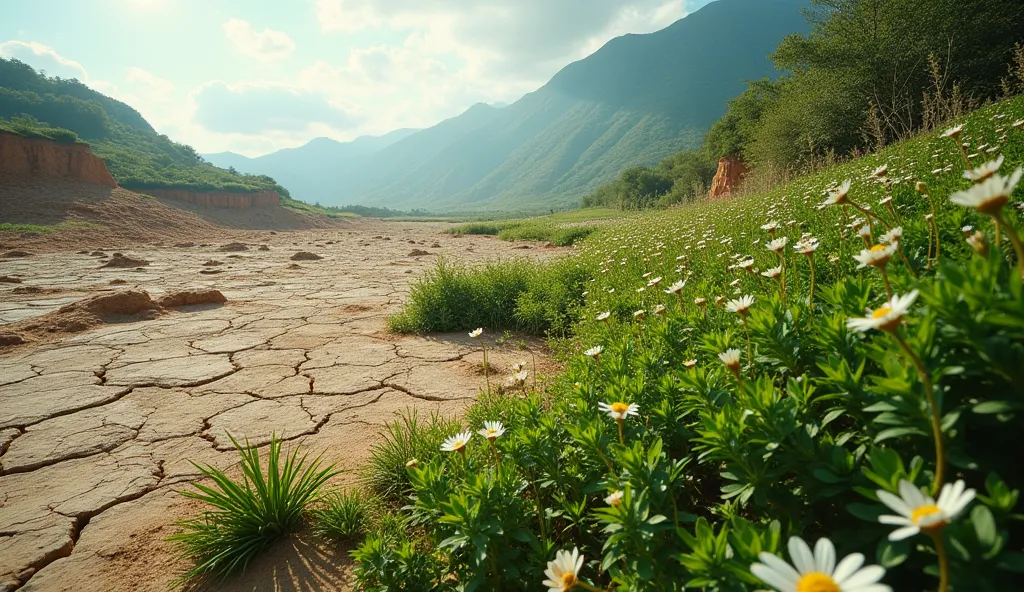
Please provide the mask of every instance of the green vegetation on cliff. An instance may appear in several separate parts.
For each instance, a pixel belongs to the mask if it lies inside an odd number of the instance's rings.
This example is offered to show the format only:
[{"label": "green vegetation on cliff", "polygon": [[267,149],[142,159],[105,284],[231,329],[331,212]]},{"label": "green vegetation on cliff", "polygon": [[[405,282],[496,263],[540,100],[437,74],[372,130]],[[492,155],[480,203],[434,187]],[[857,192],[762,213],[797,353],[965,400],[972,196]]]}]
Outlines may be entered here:
[{"label": "green vegetation on cliff", "polygon": [[102,158],[118,184],[129,189],[183,189],[197,191],[222,191],[249,192],[273,190],[288,198],[289,192],[266,175],[242,175],[218,168],[204,161],[192,147],[174,142],[164,135],[158,134],[142,116],[128,105],[99,93],[79,81],[44,76],[19,60],[0,59],[0,130],[31,138],[45,138],[67,143],[81,140],[90,144],[95,154]]}]

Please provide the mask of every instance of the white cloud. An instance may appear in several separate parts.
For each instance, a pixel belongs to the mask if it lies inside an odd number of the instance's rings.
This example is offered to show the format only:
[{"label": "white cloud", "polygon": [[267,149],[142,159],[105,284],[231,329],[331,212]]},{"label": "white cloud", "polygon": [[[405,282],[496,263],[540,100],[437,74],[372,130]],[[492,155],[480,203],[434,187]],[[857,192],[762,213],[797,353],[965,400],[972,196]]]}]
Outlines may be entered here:
[{"label": "white cloud", "polygon": [[257,32],[248,21],[232,18],[225,22],[222,27],[228,38],[239,52],[262,61],[269,61],[287,58],[292,54],[295,48],[295,43],[286,33],[266,28],[261,32]]},{"label": "white cloud", "polygon": [[23,61],[37,70],[45,71],[48,76],[58,76],[62,78],[75,78],[83,82],[89,80],[85,69],[80,63],[64,57],[52,48],[37,42],[27,42],[12,40],[0,44],[0,57],[13,58]]},{"label": "white cloud", "polygon": [[217,133],[234,133],[256,135],[267,132],[304,132],[313,124],[321,124],[339,130],[351,129],[356,123],[355,117],[329,102],[323,95],[277,84],[258,84],[230,85],[218,81],[205,84],[191,94],[196,107],[194,121],[207,130]]},{"label": "white cloud", "polygon": [[[686,0],[523,0],[501,3],[460,0],[318,0],[314,11],[323,31],[354,32],[368,30],[389,30],[407,33],[406,47],[429,56],[451,56],[463,61],[462,75],[479,82],[506,80],[519,87],[540,85],[569,62],[584,57],[615,36],[625,33],[644,33],[661,29],[687,14]],[[693,4],[704,4],[708,0],[696,0]]]}]

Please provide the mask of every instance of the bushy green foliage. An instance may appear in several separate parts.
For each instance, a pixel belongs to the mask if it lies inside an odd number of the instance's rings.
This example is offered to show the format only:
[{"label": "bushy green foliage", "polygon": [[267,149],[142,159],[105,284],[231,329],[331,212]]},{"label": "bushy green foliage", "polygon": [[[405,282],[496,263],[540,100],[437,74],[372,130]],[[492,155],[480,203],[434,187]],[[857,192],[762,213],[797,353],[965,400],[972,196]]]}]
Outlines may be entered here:
[{"label": "bushy green foliage", "polygon": [[600,187],[593,193],[582,200],[581,205],[586,208],[598,206],[615,207],[624,210],[635,210],[690,202],[705,192],[715,174],[717,160],[710,158],[705,150],[680,152],[663,160],[655,167],[635,167],[625,170],[615,181]]},{"label": "bushy green foliage", "polygon": [[[1009,590],[1018,585],[1024,571],[1018,501],[1024,478],[1017,468],[1024,458],[1013,442],[1020,431],[1024,377],[1024,263],[1007,238],[1024,226],[1016,208],[1024,194],[1020,184],[1004,211],[1003,246],[996,248],[991,217],[950,202],[952,192],[969,189],[956,141],[931,135],[796,181],[769,194],[646,214],[628,219],[585,242],[574,260],[591,274],[564,372],[547,394],[483,402],[466,416],[469,430],[478,430],[483,420],[504,420],[507,430],[493,442],[475,436],[462,451],[443,453],[408,470],[412,489],[406,514],[420,528],[419,556],[397,542],[371,537],[357,553],[357,579],[368,590],[377,590],[395,567],[416,573],[426,589],[458,583],[465,589],[536,590],[555,551],[578,548],[584,558],[579,578],[598,589],[751,591],[766,588],[750,569],[766,553],[785,556],[786,539],[829,537],[841,557],[857,552],[886,569],[883,581],[896,590]],[[977,494],[964,509],[929,530],[891,541],[895,527],[878,519],[894,512],[882,499],[919,487],[931,494],[960,481]],[[986,144],[1004,156],[1003,175],[1024,163],[1024,121],[1024,97],[981,110],[965,120],[963,138],[974,152]],[[891,225],[903,228],[884,276],[877,267],[857,267],[854,256],[866,251],[855,206],[873,211],[872,243]],[[821,206],[826,191],[851,178],[850,205]],[[856,331],[851,319],[893,319],[883,330]],[[887,292],[919,297],[893,314]],[[633,404],[635,414],[613,418],[600,405]],[[778,253],[765,247],[770,239],[788,239]],[[977,252],[962,237],[980,231]],[[871,174],[884,163],[888,168],[886,182]],[[732,348],[736,361],[727,363],[719,356]],[[781,265],[784,275],[757,273]],[[924,505],[914,519],[935,510]],[[753,296],[748,309],[738,296]],[[973,156],[975,167],[990,157]]]},{"label": "bushy green foliage", "polygon": [[441,258],[433,269],[412,286],[406,307],[388,319],[389,328],[397,332],[414,333],[451,330],[482,326],[494,329],[515,329],[531,333],[564,332],[568,327],[576,307],[580,305],[583,286],[590,276],[587,271],[570,259],[551,265],[541,265],[526,259],[492,262],[470,268]]},{"label": "bushy green foliage", "polygon": [[371,524],[371,506],[369,500],[357,490],[331,492],[323,497],[322,506],[315,509],[311,512],[314,532],[320,536],[347,543],[361,541]]},{"label": "bushy green foliage", "polygon": [[180,551],[181,557],[194,564],[179,580],[179,584],[193,578],[215,576],[222,579],[238,571],[244,571],[253,558],[281,536],[296,529],[307,506],[319,499],[321,486],[337,473],[331,465],[324,467],[319,457],[311,460],[297,448],[282,458],[280,440],[274,436],[268,446],[264,468],[258,448],[240,444],[232,436],[231,440],[240,456],[241,480],[235,480],[219,469],[193,464],[212,485],[197,481],[191,484],[197,491],[181,491],[181,495],[198,500],[212,507],[199,518],[179,521],[180,532],[168,538]]},{"label": "bushy green foliage", "polygon": [[21,115],[6,119],[0,116],[0,131],[31,139],[45,139],[59,143],[70,144],[80,143],[77,134],[67,129],[52,126],[40,122],[33,117],[26,115]]},{"label": "bushy green foliage", "polygon": [[[289,197],[287,190],[265,175],[242,175],[215,167],[205,162],[192,147],[174,142],[164,135],[159,135],[133,108],[91,89],[78,81],[48,77],[17,60],[0,58],[0,131],[13,126],[28,133],[64,142],[83,140],[90,144],[95,154],[104,160],[111,174],[120,186],[130,189],[184,189],[196,191],[221,191],[249,192],[273,190],[285,197]],[[4,123],[3,118],[12,118],[10,123]]]}]

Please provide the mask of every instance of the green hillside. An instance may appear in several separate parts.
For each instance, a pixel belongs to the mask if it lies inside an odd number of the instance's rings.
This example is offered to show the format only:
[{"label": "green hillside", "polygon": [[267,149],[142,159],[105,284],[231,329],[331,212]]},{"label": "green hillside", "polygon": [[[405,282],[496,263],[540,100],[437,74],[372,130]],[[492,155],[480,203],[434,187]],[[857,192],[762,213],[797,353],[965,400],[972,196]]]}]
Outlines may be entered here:
[{"label": "green hillside", "polygon": [[185,189],[199,191],[222,190],[227,191],[252,192],[271,189],[286,197],[290,194],[269,176],[235,174],[206,163],[192,147],[174,142],[166,136],[158,134],[140,114],[129,106],[91,89],[78,81],[46,77],[20,61],[0,59],[0,130],[30,137],[45,137],[62,141],[83,141],[90,144],[95,154],[102,158],[118,184],[129,189]]}]

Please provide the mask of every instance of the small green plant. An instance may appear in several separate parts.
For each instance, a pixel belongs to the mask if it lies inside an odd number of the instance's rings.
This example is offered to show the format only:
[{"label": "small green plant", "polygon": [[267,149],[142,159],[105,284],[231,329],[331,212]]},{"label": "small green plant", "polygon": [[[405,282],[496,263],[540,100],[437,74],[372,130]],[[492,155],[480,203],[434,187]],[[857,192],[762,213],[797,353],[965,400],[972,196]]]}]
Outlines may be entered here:
[{"label": "small green plant", "polygon": [[313,519],[313,530],[317,535],[343,542],[351,542],[361,540],[370,526],[371,518],[371,510],[370,501],[357,490],[332,492],[324,497],[323,502],[324,506],[313,510],[311,514]]},{"label": "small green plant", "polygon": [[406,465],[412,461],[427,462],[439,453],[440,446],[446,437],[458,429],[459,423],[454,419],[445,417],[435,413],[422,421],[416,409],[407,409],[396,419],[385,426],[385,440],[374,446],[364,476],[371,491],[384,501],[403,502],[410,487]]},{"label": "small green plant", "polygon": [[241,480],[234,480],[222,470],[192,463],[213,485],[196,482],[191,484],[197,491],[180,491],[182,495],[205,503],[214,508],[203,513],[201,517],[177,522],[182,531],[167,538],[179,548],[181,557],[195,564],[176,583],[182,584],[189,579],[215,575],[223,580],[233,573],[245,570],[252,558],[280,537],[296,529],[308,504],[319,500],[321,486],[337,473],[333,465],[324,466],[319,456],[311,460],[297,448],[285,457],[281,456],[281,440],[274,436],[268,446],[265,470],[258,449],[246,442],[244,446],[229,435],[240,456]]}]

